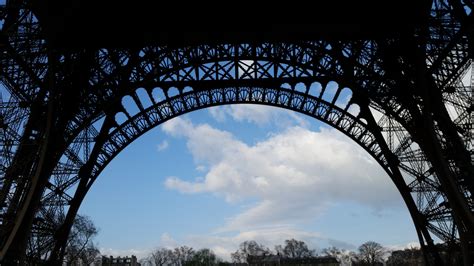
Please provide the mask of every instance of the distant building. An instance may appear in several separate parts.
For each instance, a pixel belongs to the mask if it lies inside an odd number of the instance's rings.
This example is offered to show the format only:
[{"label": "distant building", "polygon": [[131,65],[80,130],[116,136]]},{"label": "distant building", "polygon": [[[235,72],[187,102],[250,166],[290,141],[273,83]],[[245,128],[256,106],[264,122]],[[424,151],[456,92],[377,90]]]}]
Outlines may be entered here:
[{"label": "distant building", "polygon": [[137,260],[136,256],[132,255],[131,257],[125,256],[127,257],[115,257],[111,256],[107,257],[108,256],[102,256],[102,261],[101,265],[104,266],[140,266],[140,263],[137,262]]},{"label": "distant building", "polygon": [[287,258],[277,255],[271,255],[267,256],[248,256],[248,265],[253,266],[272,266],[287,265],[298,266],[302,265],[309,266],[338,266],[341,264],[333,257],[319,257],[297,258]]}]

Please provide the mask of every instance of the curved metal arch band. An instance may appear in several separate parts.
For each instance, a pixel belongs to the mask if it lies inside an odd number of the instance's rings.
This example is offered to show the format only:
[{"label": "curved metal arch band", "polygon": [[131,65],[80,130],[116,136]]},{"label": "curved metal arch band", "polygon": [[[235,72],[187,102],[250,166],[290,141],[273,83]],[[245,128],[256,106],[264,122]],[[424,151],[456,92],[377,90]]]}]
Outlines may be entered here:
[{"label": "curved metal arch band", "polygon": [[[336,81],[342,88],[346,84],[359,84],[350,88],[355,90],[354,95],[371,90],[357,81],[365,80],[367,75],[377,73],[372,67],[377,67],[372,63],[363,64],[364,53],[349,56],[354,62],[356,71],[352,69],[354,75],[349,81],[345,75],[346,69],[341,67],[342,54],[328,50],[326,42],[295,43],[265,43],[253,45],[236,45],[231,50],[228,45],[203,46],[177,49],[163,49],[143,48],[143,55],[124,54],[127,62],[117,68],[123,67],[123,79],[128,80],[128,84],[117,89],[117,83],[109,84],[106,80],[101,89],[106,89],[106,103],[115,102],[109,110],[101,106],[101,111],[109,115],[121,109],[114,109],[125,95],[134,96],[136,89],[142,87],[148,91],[159,86],[167,96],[168,87],[177,87],[181,94],[150,107],[134,116],[127,122],[120,125],[108,134],[108,138],[93,161],[89,163],[90,171],[87,176],[78,178],[88,178],[87,187],[91,187],[94,181],[113,158],[137,138],[154,127],[174,117],[196,110],[216,105],[246,103],[252,103],[276,106],[306,114],[322,121],[336,128],[354,140],[374,157],[393,180],[390,168],[374,136],[362,121],[334,105],[314,96],[287,89],[269,87],[287,82],[293,85],[299,81],[307,85],[312,82],[320,82],[323,86],[330,81]],[[182,93],[182,89],[186,86],[205,89]],[[240,69],[245,60],[251,60],[247,69]],[[371,83],[370,88],[378,87]],[[247,96],[241,95],[246,90]]]},{"label": "curved metal arch band", "polygon": [[112,130],[104,143],[91,172],[90,179],[95,179],[114,157],[136,139],[148,131],[168,120],[193,111],[213,106],[232,104],[258,104],[279,107],[298,112],[319,120],[335,128],[349,137],[363,148],[390,174],[389,166],[374,136],[364,122],[337,106],[316,97],[293,90],[281,88],[275,89],[270,88],[236,87],[234,88],[222,88],[187,92],[168,99],[149,107],[143,111],[138,113],[128,120]]},{"label": "curved metal arch band", "polygon": [[[219,88],[203,90],[194,90],[176,95],[161,102],[154,104],[131,117],[123,123],[111,129],[107,137],[101,146],[98,154],[92,158],[89,176],[84,176],[88,181],[79,200],[79,205],[96,179],[105,168],[119,153],[140,136],[159,125],[171,119],[193,111],[215,106],[233,104],[259,104],[283,108],[304,114],[328,124],[353,140],[371,155],[383,168],[399,190],[402,197],[410,211],[416,229],[422,245],[426,245],[425,241],[430,242],[429,235],[420,228],[420,222],[417,217],[417,212],[412,198],[409,193],[404,193],[403,180],[397,180],[397,175],[392,172],[390,163],[387,159],[383,149],[379,144],[376,137],[365,122],[339,107],[324,100],[295,90],[280,88],[231,87],[233,88]],[[74,209],[78,209],[77,205]]]},{"label": "curved metal arch band", "polygon": [[[195,85],[201,86],[209,81],[211,87],[250,86],[270,86],[287,82],[296,84],[300,82],[307,83],[317,81],[322,84],[335,81],[342,85],[348,83],[336,58],[329,53],[327,42],[320,42],[284,43],[278,43],[203,45],[198,46],[172,49],[164,47],[145,47],[137,54],[124,52],[123,56],[126,63],[119,64],[108,58],[108,53],[114,52],[98,51],[104,59],[95,72],[103,74],[93,78],[98,80],[92,87],[94,91],[102,91],[98,98],[105,97],[103,102],[98,102],[99,108],[92,116],[78,117],[75,122],[82,121],[78,124],[71,126],[72,132],[70,141],[103,112],[108,113],[103,107],[113,108],[114,104],[109,104],[120,99],[118,95],[132,95],[137,87],[151,88],[162,87],[165,94],[170,87],[182,88]],[[121,88],[121,91],[116,90],[117,85],[114,80],[125,73],[129,86]],[[365,76],[364,72],[377,73],[365,65],[358,63],[358,76]],[[241,65],[246,61],[251,61],[253,66],[244,70]],[[360,58],[355,58],[351,61],[359,62]]]},{"label": "curved metal arch band", "polygon": [[[71,205],[73,211],[67,216],[74,217],[83,199],[94,182],[107,165],[124,149],[135,140],[145,133],[168,120],[196,110],[214,106],[233,104],[258,104],[278,107],[298,112],[319,120],[333,127],[349,137],[357,143],[371,155],[382,167],[398,188],[400,181],[396,179],[381,147],[377,141],[376,137],[365,122],[349,113],[347,109],[350,105],[344,110],[334,104],[306,93],[299,92],[293,89],[260,87],[232,87],[230,88],[218,88],[203,90],[193,90],[179,94],[152,105],[131,117],[123,123],[111,128],[107,127],[108,133],[98,146],[96,155],[89,158],[87,170],[80,175],[83,183],[83,191],[78,194],[74,206]],[[414,206],[413,200],[410,195],[401,193],[408,206]],[[107,115],[114,117],[118,112]],[[58,247],[64,251],[64,247]],[[418,221],[414,218],[414,223]],[[67,227],[71,225],[63,224]]]},{"label": "curved metal arch band", "polygon": [[[108,114],[117,110],[105,110],[104,105],[117,102],[140,86],[146,87],[161,86],[165,91],[170,87],[182,88],[186,86],[202,85],[208,88],[247,86],[252,88],[237,88],[248,90],[267,90],[263,88],[286,82],[291,84],[302,81],[306,82],[316,78],[323,80],[342,80],[357,92],[363,91],[373,93],[368,104],[373,104],[378,98],[372,96],[390,95],[391,83],[382,76],[383,69],[377,66],[377,47],[372,43],[368,45],[355,42],[320,42],[264,43],[221,45],[205,45],[172,49],[164,47],[147,47],[139,51],[117,50],[104,62],[97,62],[100,66],[93,69],[98,86],[92,89],[81,112],[71,124],[71,131],[76,132],[67,136],[71,141],[86,127],[91,125],[103,112]],[[161,109],[150,110],[150,115],[145,112],[113,130],[99,155],[100,165],[91,164],[96,178],[116,154],[117,154],[142,134],[160,123],[184,113],[214,105],[238,103],[245,103],[249,101],[227,100],[225,93],[219,96],[219,89],[208,89],[204,94],[211,94],[208,98],[203,94],[202,99],[207,104],[201,104],[199,96],[187,98],[184,94],[168,99]],[[435,76],[434,80],[443,87],[456,78],[468,58],[467,33],[460,23],[446,23],[444,15],[434,18],[444,22],[430,24],[430,28],[443,29],[438,32],[447,37],[440,41],[437,37],[438,30],[432,30],[427,44],[428,74]],[[254,103],[277,106],[307,114],[313,117],[319,115],[323,122],[336,125],[371,154],[379,163],[387,165],[386,158],[393,162],[390,151],[383,147],[384,141],[380,141],[381,151],[368,128],[349,117],[337,113],[338,109],[331,105],[325,105],[320,100],[312,113],[305,109],[305,101],[298,106],[298,100],[293,101],[294,94],[282,96],[287,103],[279,102],[280,96],[277,91],[276,102],[254,102]],[[44,52],[41,60],[37,61],[38,56],[25,56],[26,61],[19,64],[22,71],[18,71],[13,67],[7,70],[14,79],[19,97],[35,95],[37,86],[27,86],[43,82],[48,64],[44,64],[32,73],[25,64],[48,61]],[[36,55],[44,43],[41,38],[35,37],[38,28],[28,21],[20,24],[32,27],[34,34],[28,34],[17,40],[11,39],[10,51],[31,52]],[[383,101],[383,105],[388,113],[392,108],[403,123],[412,119],[397,100],[392,103]],[[414,192],[422,196],[433,193],[421,187],[421,190],[411,190],[407,193]],[[438,194],[445,194],[445,189],[441,186],[431,186]],[[431,205],[425,209],[437,215],[436,205]],[[434,219],[431,213],[421,211],[424,219]],[[448,14],[444,7],[433,7],[433,10],[444,10],[435,14]],[[445,207],[448,219],[453,221],[449,207]],[[380,139],[380,135],[374,125],[372,133]],[[454,225],[452,236],[445,239],[452,240],[456,238]],[[66,187],[72,187],[76,180],[71,179]],[[213,101],[213,97],[224,97],[222,101]],[[396,179],[396,170],[392,163],[392,171]],[[67,200],[61,203],[63,208],[69,202]],[[121,81],[131,82],[123,87]],[[16,57],[10,64],[15,65]],[[436,233],[437,228],[430,227]],[[202,91],[195,91],[197,96]],[[58,189],[57,194],[64,192]],[[428,222],[427,227],[433,225]],[[334,45],[332,49],[328,44]],[[96,146],[101,147],[101,142]]]},{"label": "curved metal arch band", "polygon": [[[101,89],[105,89],[105,103],[116,102],[107,109],[107,104],[99,108],[105,113],[115,115],[117,103],[121,101],[123,96],[135,96],[136,88],[143,87],[149,94],[152,88],[160,87],[168,98],[168,88],[175,87],[181,92],[176,97],[172,97],[145,110],[130,118],[128,122],[122,124],[109,133],[108,138],[99,152],[87,166],[92,171],[79,178],[86,178],[88,189],[92,186],[93,182],[112,159],[138,137],[154,127],[172,118],[188,112],[216,105],[244,103],[252,103],[276,106],[296,111],[316,118],[336,128],[354,140],[374,157],[393,180],[393,175],[385,157],[371,132],[361,120],[334,105],[314,96],[287,89],[270,87],[287,82],[293,85],[300,81],[307,86],[313,82],[320,82],[324,88],[328,81],[337,81],[341,89],[347,84],[359,84],[351,87],[354,91],[354,95],[364,94],[370,89],[359,83],[365,76],[377,72],[372,69],[375,65],[371,63],[361,66],[360,56],[350,55],[358,63],[355,67],[354,75],[349,81],[345,74],[345,69],[340,67],[342,54],[336,55],[337,51],[328,51],[326,42],[312,42],[297,44],[276,44],[268,43],[258,44],[252,49],[252,45],[236,45],[231,51],[219,46],[204,46],[179,49],[163,49],[143,48],[144,54],[134,57],[127,53],[124,58],[129,61],[118,68],[123,67],[122,77],[129,81],[118,89],[116,84],[109,84],[106,80]],[[182,89],[188,86],[207,89],[182,93]],[[252,60],[247,69],[241,69],[241,64],[246,60]],[[247,96],[241,95],[246,90]]]}]

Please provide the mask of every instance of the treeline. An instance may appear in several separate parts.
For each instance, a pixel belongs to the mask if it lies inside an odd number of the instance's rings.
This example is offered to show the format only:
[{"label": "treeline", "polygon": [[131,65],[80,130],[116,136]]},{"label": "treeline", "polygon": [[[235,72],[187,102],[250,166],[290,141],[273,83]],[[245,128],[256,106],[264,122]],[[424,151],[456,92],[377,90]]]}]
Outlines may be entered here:
[{"label": "treeline", "polygon": [[[401,250],[390,250],[375,242],[369,241],[361,245],[356,251],[352,251],[331,247],[323,249],[319,254],[314,250],[309,248],[305,242],[293,239],[285,240],[284,245],[278,245],[271,249],[254,241],[246,241],[241,243],[236,251],[230,254],[231,262],[227,262],[217,256],[211,249],[207,248],[196,250],[190,247],[183,246],[172,249],[159,248],[150,253],[147,257],[140,260],[142,265],[165,265],[169,266],[202,265],[250,264],[249,258],[276,256],[283,259],[299,259],[329,257],[335,258],[340,265],[387,265],[414,266],[425,265],[423,253],[419,248],[412,248]],[[64,263],[68,265],[100,265],[102,255],[94,241],[99,231],[88,216],[78,215],[75,220],[67,242],[64,257]],[[462,265],[462,253],[457,245],[436,244],[436,248],[441,256],[442,264],[447,265]],[[28,241],[27,262],[31,265],[48,265],[47,258],[50,252],[39,253],[37,247],[33,244],[37,241]]]},{"label": "treeline", "polygon": [[220,258],[218,258],[212,250],[206,248],[197,250],[187,246],[182,246],[172,249],[164,248],[160,248],[153,251],[147,258],[139,260],[142,266],[149,265],[161,266],[164,265],[174,265],[178,266],[185,265],[217,265],[223,262]]},{"label": "treeline", "polygon": [[314,249],[310,249],[305,242],[294,239],[285,240],[284,245],[276,245],[273,250],[255,241],[245,241],[240,244],[238,250],[230,254],[231,262],[227,262],[220,258],[211,250],[207,248],[196,250],[187,246],[183,246],[172,249],[162,248],[155,249],[147,258],[141,260],[141,265],[147,266],[151,265],[160,266],[213,265],[234,265],[251,264],[255,262],[255,258],[263,258],[273,256],[277,256],[283,259],[305,259],[327,257],[335,258],[340,265],[425,265],[421,251],[417,248],[395,251],[390,251],[377,242],[369,241],[363,244],[355,251],[350,251],[333,247],[323,249],[321,253],[317,253]]},{"label": "treeline", "polygon": [[[178,266],[185,265],[224,265],[230,263],[224,261],[220,258],[211,250],[206,248],[197,250],[186,246],[182,246],[173,249],[159,248],[154,251],[145,259],[141,260],[142,265],[157,265],[155,266],[170,265]],[[232,263],[249,263],[249,257],[268,256],[278,254],[283,257],[292,258],[305,258],[317,256],[315,250],[310,250],[304,242],[292,239],[290,240],[286,240],[284,246],[279,245],[275,247],[275,252],[255,241],[246,241],[240,244],[239,249],[232,253],[231,254]]]}]

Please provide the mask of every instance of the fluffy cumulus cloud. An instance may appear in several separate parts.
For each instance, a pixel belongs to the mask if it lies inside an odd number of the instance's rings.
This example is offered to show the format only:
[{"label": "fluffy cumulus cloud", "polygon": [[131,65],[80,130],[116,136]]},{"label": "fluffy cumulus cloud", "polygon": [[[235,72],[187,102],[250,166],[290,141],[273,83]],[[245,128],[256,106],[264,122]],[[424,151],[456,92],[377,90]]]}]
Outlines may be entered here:
[{"label": "fluffy cumulus cloud", "polygon": [[229,105],[209,108],[209,113],[216,121],[222,122],[230,118],[231,119],[238,122],[246,122],[255,124],[259,126],[263,126],[272,123],[281,127],[285,127],[296,124],[303,126],[307,126],[307,121],[293,112],[286,110],[262,105],[248,104],[241,104],[237,105]]},{"label": "fluffy cumulus cloud", "polygon": [[162,128],[169,135],[186,139],[187,146],[198,166],[205,166],[204,178],[198,180],[176,177],[168,177],[165,182],[166,187],[185,193],[212,193],[221,197],[230,202],[237,202],[248,199],[256,199],[254,204],[230,219],[217,232],[246,231],[277,224],[293,225],[314,220],[327,208],[336,202],[353,202],[379,210],[388,207],[403,207],[401,198],[383,170],[365,151],[343,135],[332,129],[322,129],[318,132],[312,131],[300,126],[292,126],[254,145],[249,145],[241,141],[229,132],[214,128],[207,124],[196,125],[186,119],[176,118],[164,124]]}]

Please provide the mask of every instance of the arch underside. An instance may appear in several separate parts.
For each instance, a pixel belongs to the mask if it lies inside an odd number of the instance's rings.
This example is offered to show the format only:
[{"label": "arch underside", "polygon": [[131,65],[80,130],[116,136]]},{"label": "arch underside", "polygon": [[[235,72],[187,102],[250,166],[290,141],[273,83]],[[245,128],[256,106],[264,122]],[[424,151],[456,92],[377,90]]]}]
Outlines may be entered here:
[{"label": "arch underside", "polygon": [[[94,62],[89,73],[84,74],[90,87],[84,88],[84,96],[80,98],[81,108],[69,123],[65,136],[69,145],[52,173],[42,198],[33,230],[37,246],[31,250],[49,250],[61,216],[66,215],[78,189],[87,190],[103,169],[120,151],[146,131],[167,120],[191,111],[217,105],[247,103],[271,105],[296,111],[323,121],[349,136],[373,156],[389,174],[394,171],[386,158],[394,155],[399,162],[397,166],[403,173],[403,189],[411,193],[410,201],[415,201],[418,213],[428,222],[419,226],[428,228],[433,235],[445,242],[458,241],[458,233],[444,191],[424,154],[396,118],[411,120],[410,115],[391,93],[399,89],[386,79],[378,52],[379,43],[375,41],[313,41],[292,43],[254,43],[202,45],[170,49],[166,47],[145,47],[141,49],[98,49],[91,52]],[[47,79],[48,60],[44,41],[26,34],[9,39],[9,51],[30,49],[35,52],[33,57],[23,57],[24,62],[13,56],[2,58],[2,64],[9,66],[4,69],[2,78],[14,97],[13,107],[24,111],[9,116],[2,107],[2,116],[13,119],[19,114],[28,119],[29,113],[19,107],[20,103],[31,102],[41,88],[41,82]],[[467,38],[454,29],[442,45],[438,39],[429,40],[427,46],[431,57],[427,58],[427,67],[437,85],[442,88],[454,84],[467,64]],[[342,106],[336,105],[338,92],[332,99],[324,99],[324,90],[330,80],[339,83],[338,91],[346,86],[353,91],[353,99]],[[460,111],[456,124],[469,128],[473,124],[467,111],[470,107],[469,94],[464,98],[462,106],[458,106],[460,94],[446,94],[446,101],[452,100]],[[5,131],[5,142],[11,146],[20,145],[22,118],[18,118],[19,123],[11,122]],[[360,113],[357,117],[350,114],[349,109],[352,104],[380,112],[377,127],[367,123],[370,112]],[[123,96],[130,96],[141,111],[135,115],[122,104]],[[101,121],[114,120],[117,113],[123,113],[128,121],[103,125]],[[322,85],[321,93],[314,94],[309,90],[310,84],[317,81]],[[5,155],[1,171],[8,168],[13,155]],[[6,203],[16,192],[16,183],[9,188]],[[152,92],[160,89],[165,97],[161,99],[155,99]],[[67,54],[72,61],[81,59],[82,54]],[[450,47],[454,52],[441,56],[443,47]],[[472,137],[467,129],[465,140],[472,146]],[[137,88],[143,88],[149,96],[137,95]],[[149,97],[152,105],[146,107],[142,97]],[[38,25],[30,26],[25,22],[19,27],[31,27],[36,33]],[[24,69],[27,65],[37,66],[32,73]],[[380,141],[385,142],[390,152],[382,150]],[[296,85],[300,81],[306,90],[297,90]],[[102,127],[107,127],[105,136],[100,135]],[[171,95],[172,86],[179,92]],[[13,154],[16,148],[9,148],[8,153]],[[432,30],[437,33],[438,27],[435,23]],[[383,139],[376,137],[377,132],[382,133]],[[58,66],[66,61],[61,57]],[[34,21],[34,16],[23,16]],[[81,181],[87,185],[81,187]]]},{"label": "arch underside", "polygon": [[[91,177],[95,178],[114,157],[133,141],[149,130],[161,124],[166,121],[189,112],[213,106],[233,104],[258,104],[278,107],[298,112],[317,119],[337,129],[352,139],[368,152],[386,171],[390,172],[387,162],[374,136],[363,121],[337,106],[308,94],[289,89],[279,88],[236,87],[232,88],[220,88],[185,92],[151,106],[136,114],[125,122],[112,128],[107,139],[104,143],[91,172]],[[349,103],[346,108],[350,107]]]},{"label": "arch underside", "polygon": [[[377,72],[377,63],[367,60],[363,55],[373,49],[373,44],[366,43],[358,54],[357,62],[352,70],[356,75],[349,80],[340,64],[345,58],[352,61],[354,44],[343,45],[346,55],[336,60],[333,47],[325,42],[286,44],[236,45],[208,46],[189,48],[174,51],[146,48],[138,52],[134,58],[128,51],[122,51],[115,55],[115,66],[110,68],[112,51],[102,50],[97,52],[105,63],[100,65],[100,71],[95,71],[99,76],[91,76],[91,82],[101,90],[101,96],[88,99],[94,104],[107,103],[100,116],[104,121],[109,117],[114,120],[117,113],[123,113],[128,121],[109,126],[105,140],[93,152],[100,129],[96,129],[92,120],[80,115],[75,121],[90,121],[80,132],[63,157],[64,163],[59,165],[52,177],[42,199],[43,204],[37,216],[42,218],[35,228],[50,235],[56,230],[58,225],[49,218],[58,214],[65,215],[80,181],[85,178],[87,184],[83,189],[88,190],[105,166],[126,146],[145,132],[167,120],[191,111],[217,105],[247,103],[271,105],[296,111],[318,119],[343,132],[371,154],[388,173],[392,172],[386,158],[372,132],[380,130],[391,151],[400,162],[399,166],[403,173],[404,189],[412,195],[410,199],[403,195],[404,200],[414,201],[418,212],[428,222],[418,227],[425,227],[437,238],[445,242],[455,241],[458,237],[452,214],[440,185],[429,164],[418,147],[414,147],[412,138],[395,119],[384,113],[377,103],[369,102],[372,109],[382,112],[377,128],[367,126],[365,115],[361,113],[357,117],[348,112],[351,104],[362,104],[354,98],[362,91],[366,94],[377,89],[383,91],[388,89],[386,83],[365,83],[368,73]],[[344,87],[344,83],[353,90],[353,98],[340,108],[336,104],[339,93]],[[109,82],[106,76],[116,72],[128,77],[128,86],[124,86],[120,92],[113,78]],[[339,82],[338,91],[327,101],[323,99],[324,91],[331,79]],[[132,97],[140,112],[134,115],[120,101],[125,96]],[[311,94],[310,85],[316,81],[320,81],[321,89],[318,94]],[[88,170],[86,176],[79,176],[79,170],[86,165]],[[161,100],[153,96],[155,90],[160,90],[164,96]],[[145,95],[137,95],[137,88],[147,91]],[[72,124],[71,128],[77,130],[81,128],[80,124]],[[432,237],[423,236],[424,241],[431,241]],[[296,90],[298,81],[304,89]],[[84,153],[84,158],[78,158],[77,153]],[[151,106],[144,105],[146,101],[153,102]],[[286,88],[281,87],[283,83],[289,84]],[[172,95],[171,90],[176,90],[176,94]],[[143,97],[149,98],[144,102]]]},{"label": "arch underside", "polygon": [[[232,104],[260,104],[278,107],[298,112],[310,116],[331,126],[349,137],[368,152],[382,167],[392,179],[397,177],[392,174],[392,170],[376,138],[372,132],[381,129],[382,125],[371,129],[360,115],[354,115],[349,112],[351,105],[356,105],[350,101],[345,102],[343,106],[336,105],[337,95],[327,101],[321,98],[324,93],[313,95],[309,93],[309,89],[282,88],[281,86],[277,88],[253,87],[238,87],[195,90],[189,87],[187,91],[182,91],[175,95],[147,107],[144,100],[138,100],[137,105],[141,106],[140,111],[135,114],[127,112],[125,106],[119,113],[125,114],[127,120],[121,124],[116,121],[107,129],[107,137],[100,145],[97,153],[87,161],[90,172],[83,178],[87,179],[87,185],[83,188],[88,190],[109,162],[132,142],[143,134],[166,121],[189,112],[213,106]],[[418,179],[409,175],[418,175],[420,169],[424,171],[426,166],[418,164],[418,169],[412,169],[409,164],[404,164],[400,167],[406,172],[405,180],[401,180],[413,198],[407,198],[406,194],[401,197],[406,201],[415,201],[419,213],[423,214],[428,220],[427,229],[438,238],[445,241],[451,241],[456,238],[455,231],[456,229],[448,210],[439,208],[438,203],[444,201],[444,195],[436,188],[440,186],[435,177],[430,176],[423,180],[424,189],[420,189],[420,183]],[[58,212],[58,202],[63,202],[59,208],[66,206],[73,196],[66,197],[66,193],[59,196],[53,191],[44,195],[42,212],[47,213]],[[393,147],[403,160],[402,156],[415,152],[407,141],[407,136],[403,135],[405,142]],[[66,179],[68,183],[55,185],[59,187],[71,186],[74,192],[74,186],[81,178],[76,172],[73,178]],[[392,128],[392,133],[400,135],[403,131],[398,127],[398,132]],[[425,236],[423,241],[432,241]],[[153,97],[153,92],[146,95]],[[95,130],[94,136],[99,135]],[[393,120],[390,125],[395,126]],[[61,213],[68,211],[61,209]],[[49,206],[47,202],[54,203]],[[52,212],[50,208],[57,209]],[[110,116],[115,118],[115,114]]]}]

